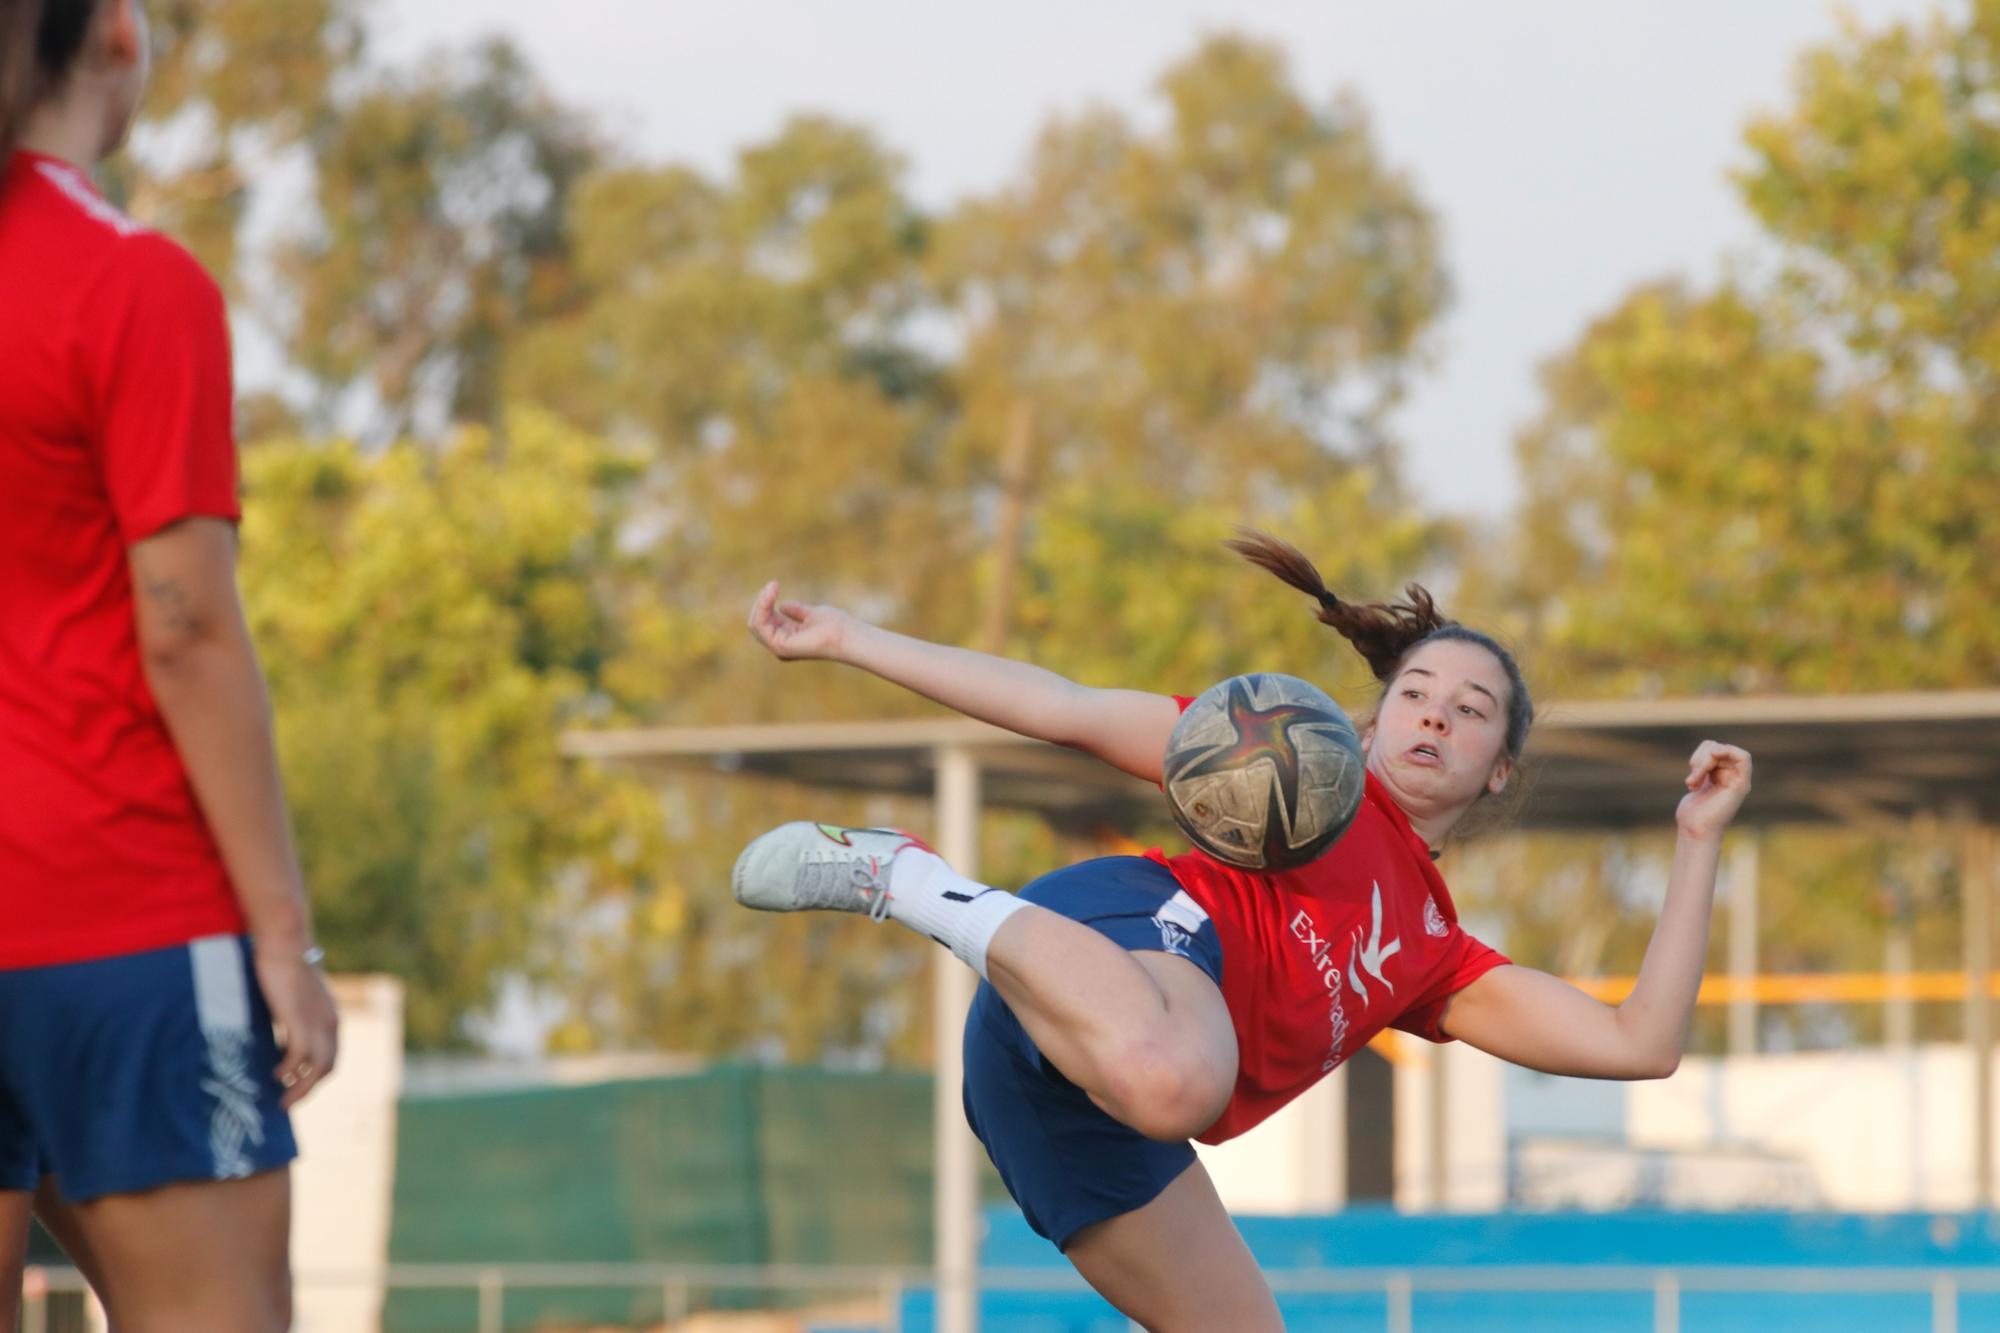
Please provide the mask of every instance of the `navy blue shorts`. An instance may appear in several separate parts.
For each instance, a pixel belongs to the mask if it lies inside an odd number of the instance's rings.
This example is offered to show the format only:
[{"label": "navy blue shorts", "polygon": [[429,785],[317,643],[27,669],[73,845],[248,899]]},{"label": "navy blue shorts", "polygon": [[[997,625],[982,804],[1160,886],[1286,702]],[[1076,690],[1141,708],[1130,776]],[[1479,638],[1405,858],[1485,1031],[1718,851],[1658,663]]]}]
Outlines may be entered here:
[{"label": "navy blue shorts", "polygon": [[[1151,1140],[1107,1114],[1046,1060],[992,985],[979,985],[964,1033],[964,1108],[971,1125],[1033,1230],[1063,1249],[1082,1227],[1134,1210],[1150,1202],[1196,1159],[1190,1143]],[[1220,986],[1223,961],[1212,924],[1164,865],[1138,856],[1092,860],[1042,876],[1020,891],[1021,898],[1087,925],[1128,950],[1170,952],[1195,962]]]},{"label": "navy blue shorts", "polygon": [[0,971],[0,1190],[33,1190],[44,1174],[55,1174],[61,1195],[72,1203],[187,1181],[239,1178],[288,1163],[297,1151],[275,1071],[279,1057],[269,1012],[250,966],[249,944],[239,937],[215,936],[168,948],[86,962]]}]

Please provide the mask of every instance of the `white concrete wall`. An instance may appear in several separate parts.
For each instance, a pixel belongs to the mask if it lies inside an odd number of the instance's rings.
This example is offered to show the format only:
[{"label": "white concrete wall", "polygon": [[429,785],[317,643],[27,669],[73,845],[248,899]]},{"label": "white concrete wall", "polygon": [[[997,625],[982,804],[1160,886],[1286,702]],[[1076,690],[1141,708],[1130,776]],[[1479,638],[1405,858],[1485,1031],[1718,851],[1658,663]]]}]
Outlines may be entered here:
[{"label": "white concrete wall", "polygon": [[1399,1210],[1429,1210],[1437,1196],[1431,1125],[1434,1112],[1433,1083],[1441,1060],[1444,1068],[1444,1152],[1442,1206],[1445,1211],[1492,1211],[1505,1205],[1507,1129],[1505,1110],[1505,1064],[1460,1042],[1437,1045],[1398,1033],[1394,1065],[1396,1134],[1395,1200]]},{"label": "white concrete wall", "polygon": [[[1960,1045],[1687,1059],[1671,1079],[1618,1085],[1568,1080],[1526,1080],[1499,1061],[1460,1043],[1439,1047],[1399,1037],[1396,1062],[1396,1203],[1405,1210],[1428,1210],[1434,1200],[1431,1085],[1439,1059],[1446,1062],[1444,1208],[1477,1212],[1505,1207],[1509,1143],[1516,1136],[1559,1141],[1565,1129],[1550,1118],[1549,1106],[1568,1096],[1589,1101],[1587,1124],[1571,1127],[1594,1142],[1705,1154],[1703,1166],[1712,1175],[1718,1150],[1757,1166],[1757,1154],[1798,1160],[1810,1170],[1822,1207],[1851,1211],[1963,1210],[2000,1202],[1974,1200],[1971,1054]],[[1337,1209],[1344,1201],[1344,1075],[1340,1071],[1242,1139],[1201,1153],[1228,1207],[1244,1213],[1296,1213]],[[1630,1167],[1616,1152],[1609,1152],[1606,1172]],[[1624,1188],[1608,1174],[1605,1186],[1616,1195]],[[2000,1108],[1996,1108],[1995,1141],[2000,1143]]]},{"label": "white concrete wall", "polygon": [[1785,1053],[1731,1059],[1687,1058],[1673,1079],[1629,1086],[1627,1097],[1627,1134],[1634,1145],[1653,1147],[1752,1146],[1797,1156],[1813,1169],[1828,1208],[1858,1210],[1963,1209],[1991,1205],[1973,1198],[1973,1090],[1970,1052],[1960,1045],[1935,1045],[1906,1050]]},{"label": "white concrete wall", "polygon": [[1338,1069],[1250,1132],[1219,1146],[1196,1145],[1226,1207],[1238,1213],[1289,1214],[1335,1211],[1345,1203],[1345,1071]]},{"label": "white concrete wall", "polygon": [[332,988],[341,1019],[339,1059],[334,1072],[292,1113],[301,1156],[293,1171],[292,1263],[296,1282],[296,1330],[300,1333],[377,1333],[383,1301],[382,1270],[387,1261],[393,1189],[397,1101],[402,1084],[403,992],[400,980],[383,976],[332,978]]}]

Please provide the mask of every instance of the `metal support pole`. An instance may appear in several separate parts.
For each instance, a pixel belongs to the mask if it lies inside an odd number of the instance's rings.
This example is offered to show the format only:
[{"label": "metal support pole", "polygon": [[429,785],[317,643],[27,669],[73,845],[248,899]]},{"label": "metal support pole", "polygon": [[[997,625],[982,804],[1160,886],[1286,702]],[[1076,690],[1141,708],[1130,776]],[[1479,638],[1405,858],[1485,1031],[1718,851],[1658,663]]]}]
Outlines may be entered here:
[{"label": "metal support pole", "polygon": [[881,1324],[882,1333],[901,1333],[904,1287],[900,1278],[890,1276],[883,1279],[880,1291],[880,1298],[883,1309]]},{"label": "metal support pole", "polygon": [[1907,923],[1900,919],[1891,924],[1885,946],[1885,971],[1890,983],[1899,990],[1885,999],[1885,1045],[1896,1052],[1907,1053],[1915,1046],[1915,1005],[1904,988],[1914,967],[1913,937]]},{"label": "metal support pole", "polygon": [[1449,1126],[1447,1107],[1449,1046],[1435,1044],[1428,1052],[1427,1154],[1430,1168],[1428,1181],[1429,1207],[1434,1211],[1443,1211],[1448,1205]]},{"label": "metal support pole", "polygon": [[1727,949],[1730,976],[1735,989],[1727,1011],[1727,1048],[1730,1055],[1747,1055],[1755,1053],[1757,1012],[1752,988],[1758,971],[1758,915],[1760,843],[1756,832],[1741,829],[1729,840],[1727,880],[1729,900]]},{"label": "metal support pole", "polygon": [[1973,1067],[1973,1208],[1990,1208],[1994,1201],[1994,1139],[1993,1034],[1990,980],[1993,968],[1992,928],[1993,840],[1990,831],[1979,825],[1968,810],[1957,811],[1961,879],[1965,909],[1964,968],[1966,973],[1965,1034]]},{"label": "metal support pole", "polygon": [[1654,1286],[1654,1333],[1680,1333],[1680,1290],[1677,1277],[1668,1271],[1656,1275]]},{"label": "metal support pole", "polygon": [[1396,1273],[1389,1278],[1386,1285],[1386,1301],[1387,1333],[1413,1333],[1413,1282],[1407,1273]]},{"label": "metal support pole", "polygon": [[504,1293],[502,1276],[498,1269],[488,1268],[480,1271],[478,1287],[478,1322],[479,1333],[504,1333],[503,1308]]},{"label": "metal support pole", "polygon": [[689,1284],[685,1278],[674,1278],[663,1286],[663,1319],[668,1330],[677,1328],[689,1318],[691,1311],[691,1294]]},{"label": "metal support pole", "polygon": [[1958,1333],[1957,1283],[1950,1276],[1940,1276],[1934,1279],[1932,1286],[1932,1333]]},{"label": "metal support pole", "polygon": [[[938,1277],[938,1333],[976,1333],[978,1326],[978,1252],[977,1143],[965,1119],[961,1102],[963,1025],[978,978],[948,950],[939,949],[934,964],[934,1000],[935,1265]],[[980,804],[980,774],[976,758],[962,746],[943,746],[937,752],[936,803],[939,853],[959,873],[973,879],[978,875],[978,819]]]}]

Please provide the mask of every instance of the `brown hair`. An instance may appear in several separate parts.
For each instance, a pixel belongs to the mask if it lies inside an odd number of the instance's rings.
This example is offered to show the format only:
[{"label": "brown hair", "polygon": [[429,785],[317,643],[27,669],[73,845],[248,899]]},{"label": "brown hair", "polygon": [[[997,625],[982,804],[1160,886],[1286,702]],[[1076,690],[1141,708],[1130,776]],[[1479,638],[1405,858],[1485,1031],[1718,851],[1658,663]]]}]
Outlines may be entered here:
[{"label": "brown hair", "polygon": [[1385,687],[1394,679],[1412,652],[1427,642],[1445,640],[1469,642],[1488,650],[1502,665],[1510,684],[1505,748],[1509,757],[1518,758],[1533,718],[1533,705],[1520,670],[1512,654],[1492,637],[1443,616],[1429,592],[1416,582],[1406,586],[1406,601],[1391,603],[1349,603],[1330,592],[1312,561],[1291,544],[1260,532],[1244,529],[1224,545],[1317,601],[1319,620],[1337,630],[1359,652]]},{"label": "brown hair", "polygon": [[60,89],[83,46],[99,0],[0,0],[0,166],[4,166],[16,147],[27,118],[43,100]]}]

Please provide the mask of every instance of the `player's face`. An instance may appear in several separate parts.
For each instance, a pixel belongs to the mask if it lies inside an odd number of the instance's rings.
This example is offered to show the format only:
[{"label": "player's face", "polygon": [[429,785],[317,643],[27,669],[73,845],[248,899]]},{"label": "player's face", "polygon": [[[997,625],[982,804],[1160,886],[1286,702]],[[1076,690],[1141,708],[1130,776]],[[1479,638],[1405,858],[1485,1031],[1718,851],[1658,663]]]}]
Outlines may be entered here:
[{"label": "player's face", "polygon": [[1427,644],[1412,653],[1387,690],[1364,741],[1370,770],[1407,808],[1422,807],[1428,812],[1468,806],[1483,794],[1503,789],[1512,767],[1505,751],[1509,681],[1502,664],[1485,647],[1461,641],[1445,640]]}]

